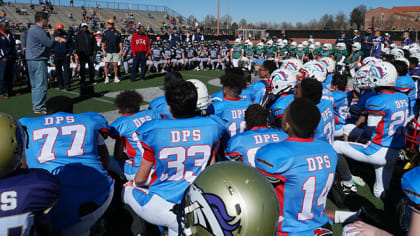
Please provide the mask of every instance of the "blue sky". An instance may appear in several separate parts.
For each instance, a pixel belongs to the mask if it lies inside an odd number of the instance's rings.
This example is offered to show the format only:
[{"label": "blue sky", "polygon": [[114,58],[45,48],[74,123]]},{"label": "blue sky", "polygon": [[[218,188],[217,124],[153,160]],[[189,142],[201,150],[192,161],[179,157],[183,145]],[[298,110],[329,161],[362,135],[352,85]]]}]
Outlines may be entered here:
[{"label": "blue sky", "polygon": [[[229,13],[233,18],[234,22],[244,18],[249,22],[269,21],[276,22],[288,21],[293,23],[300,22],[306,22],[312,19],[318,19],[326,13],[334,15],[342,10],[348,16],[353,8],[361,4],[365,4],[368,8],[384,7],[391,8],[395,5],[400,6],[420,6],[420,0],[349,0],[345,1],[331,0],[317,1],[319,0],[304,1],[294,0],[290,1],[280,0],[220,0],[221,4],[221,17],[227,13],[227,2],[229,2]],[[217,15],[217,0],[143,0],[139,3],[145,4],[164,5],[170,7],[185,16],[194,15],[201,21],[205,15],[210,14]]]}]

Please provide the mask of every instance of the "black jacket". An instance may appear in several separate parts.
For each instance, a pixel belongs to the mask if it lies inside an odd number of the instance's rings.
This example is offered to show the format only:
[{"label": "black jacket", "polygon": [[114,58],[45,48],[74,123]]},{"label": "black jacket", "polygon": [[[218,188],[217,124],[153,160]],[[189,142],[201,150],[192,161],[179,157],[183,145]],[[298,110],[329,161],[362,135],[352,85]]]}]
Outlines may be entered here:
[{"label": "black jacket", "polygon": [[79,56],[82,55],[91,56],[95,54],[98,49],[96,41],[93,35],[89,31],[83,32],[85,31],[79,31],[75,38],[75,43],[74,45],[76,52]]}]

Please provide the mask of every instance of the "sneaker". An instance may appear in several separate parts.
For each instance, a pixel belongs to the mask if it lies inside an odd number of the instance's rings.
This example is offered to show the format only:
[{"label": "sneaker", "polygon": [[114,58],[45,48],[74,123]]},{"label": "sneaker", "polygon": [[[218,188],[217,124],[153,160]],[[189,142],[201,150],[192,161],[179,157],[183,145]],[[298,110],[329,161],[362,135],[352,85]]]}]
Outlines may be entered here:
[{"label": "sneaker", "polygon": [[352,182],[359,186],[363,186],[362,187],[366,185],[365,181],[360,177],[358,176],[352,176]]},{"label": "sneaker", "polygon": [[115,77],[114,79],[114,83],[119,83],[120,81],[118,77]]},{"label": "sneaker", "polygon": [[47,114],[46,109],[47,108],[43,108],[39,110],[33,110],[34,114]]},{"label": "sneaker", "polygon": [[108,84],[109,82],[109,78],[107,76],[105,79],[105,84]]},{"label": "sneaker", "polygon": [[343,189],[343,193],[346,195],[349,195],[357,193],[357,188],[356,184],[352,183],[354,182],[341,181],[341,185]]}]

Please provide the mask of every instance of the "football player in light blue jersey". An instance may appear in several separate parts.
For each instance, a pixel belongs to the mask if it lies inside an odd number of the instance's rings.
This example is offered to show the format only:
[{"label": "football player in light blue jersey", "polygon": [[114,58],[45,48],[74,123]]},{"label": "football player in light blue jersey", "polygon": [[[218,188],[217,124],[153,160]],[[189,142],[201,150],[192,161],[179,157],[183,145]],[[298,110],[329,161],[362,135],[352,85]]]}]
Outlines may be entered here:
[{"label": "football player in light blue jersey", "polygon": [[[197,91],[192,82],[180,80],[173,80],[166,86],[165,96],[174,119],[168,120],[153,120],[144,124],[137,130],[138,136],[143,147],[144,151],[139,170],[136,175],[134,181],[128,182],[123,190],[123,201],[127,204],[142,218],[152,224],[168,227],[168,236],[178,235],[178,227],[177,218],[172,209],[174,205],[181,202],[184,192],[199,174],[210,164],[215,162],[215,155],[218,151],[220,140],[224,131],[224,123],[219,117],[211,115],[207,117],[200,117],[196,109],[197,103]],[[147,189],[146,182],[154,165],[155,173],[151,183]]]},{"label": "football player in light blue jersey", "polygon": [[311,236],[316,235],[315,231],[320,228],[326,233],[322,235],[332,235],[332,229],[325,211],[327,196],[334,182],[335,171],[337,162],[337,155],[331,145],[321,140],[317,140],[313,138],[315,128],[317,127],[321,117],[320,111],[313,102],[305,98],[297,98],[288,107],[282,121],[282,128],[289,136],[289,138],[279,143],[274,143],[268,144],[258,150],[256,156],[255,162],[256,168],[260,170],[272,182],[277,194],[280,206],[280,219],[277,235],[288,235]]},{"label": "football player in light blue jersey", "polygon": [[352,93],[346,90],[347,82],[347,75],[335,74],[332,81],[331,86],[332,94],[334,98],[334,103],[333,105],[335,117],[335,128],[334,137],[341,137],[344,135],[343,131],[343,127],[346,123],[350,116],[349,111],[349,97]]},{"label": "football player in light blue jersey", "polygon": [[59,234],[80,235],[88,235],[90,228],[104,213],[111,202],[114,190],[114,182],[104,168],[108,168],[109,156],[104,141],[109,128],[108,123],[102,115],[92,112],[73,114],[73,100],[64,96],[57,96],[48,100],[46,104],[48,115],[34,118],[26,117],[21,119],[21,124],[27,127],[29,144],[26,154],[26,160],[28,168],[39,168],[46,169],[60,180],[61,188],[59,200],[51,212],[51,222],[55,233]]},{"label": "football player in light blue jersey", "polygon": [[[159,112],[162,117],[166,119],[172,119],[172,115],[170,111],[169,110],[168,105],[166,101],[165,96],[161,96],[151,101],[149,105],[149,109],[153,109]],[[182,75],[178,72],[171,72],[167,74],[166,75],[164,79],[164,89],[165,91],[166,84],[170,81],[178,79],[183,79]]]},{"label": "football player in light blue jersey", "polygon": [[334,140],[334,121],[335,123],[334,111],[332,103],[328,100],[322,99],[322,90],[323,90],[321,82],[311,78],[303,79],[299,87],[295,91],[295,98],[303,97],[310,100],[316,104],[321,114],[321,119],[315,131],[314,138],[322,140],[328,142],[332,144]]},{"label": "football player in light blue jersey", "polygon": [[271,95],[272,83],[270,79],[272,72],[276,69],[276,65],[274,61],[269,61],[267,60],[261,65],[258,72],[259,76],[262,80],[252,83],[249,88],[253,93],[252,101],[256,104],[260,104],[261,105],[265,108],[265,104],[270,101],[268,101]]},{"label": "football player in light blue jersey", "polygon": [[373,190],[374,194],[377,198],[383,198],[389,187],[395,163],[399,155],[399,150],[404,146],[405,134],[405,128],[409,114],[409,104],[408,97],[404,94],[395,92],[393,88],[396,84],[397,76],[397,72],[394,66],[388,62],[383,62],[377,65],[373,65],[369,72],[370,80],[375,84],[378,95],[372,97],[367,100],[366,105],[368,114],[367,121],[368,129],[372,129],[373,133],[369,142],[366,144],[342,141],[334,141],[334,148],[337,152],[357,161],[368,163],[374,165],[376,178]]},{"label": "football player in light blue jersey", "polygon": [[[243,89],[240,95],[241,98],[244,99],[252,100],[253,96],[254,96],[253,91],[253,90],[249,88],[249,86],[251,82],[251,74],[243,69],[239,69],[235,68],[231,70],[236,72],[234,73],[239,73],[246,77],[247,83],[247,87]],[[211,100],[214,102],[215,101],[222,101],[223,99],[223,89],[215,93],[211,96]]]},{"label": "football player in light blue jersey", "polygon": [[130,181],[134,179],[134,175],[137,173],[142,157],[144,151],[137,135],[136,130],[145,123],[157,119],[161,119],[161,117],[156,110],[150,110],[140,111],[140,105],[143,100],[142,96],[135,91],[131,90],[122,92],[116,97],[114,102],[122,116],[112,123],[110,129],[110,136],[116,140],[114,151],[114,158],[111,158],[111,163],[116,162],[117,166],[111,170],[113,170],[120,175],[125,175],[126,179]]},{"label": "football player in light blue jersey", "polygon": [[244,118],[246,109],[252,104],[251,100],[247,99],[243,99],[239,96],[241,93],[243,88],[246,88],[247,83],[246,78],[243,71],[239,69],[236,69],[227,71],[221,78],[221,82],[223,85],[223,100],[218,102],[211,103],[206,112],[209,114],[213,114],[217,116],[222,119],[225,123],[225,127],[226,133],[223,139],[223,144],[226,145],[229,139],[237,134],[244,132],[245,128],[245,123]]},{"label": "football player in light blue jersey", "polygon": [[243,133],[237,135],[230,139],[226,151],[226,157],[231,160],[241,161],[251,166],[255,167],[255,155],[258,149],[269,143],[276,143],[282,141],[288,137],[286,133],[281,130],[268,128],[267,112],[258,104],[254,104],[249,106],[245,113],[246,131]]},{"label": "football player in light blue jersey", "polygon": [[405,62],[400,60],[397,60],[393,63],[397,71],[398,75],[397,81],[395,86],[395,90],[403,93],[407,95],[409,99],[410,114],[407,121],[408,122],[415,118],[416,110],[415,112],[416,106],[416,98],[415,89],[416,85],[414,81],[410,76],[408,73],[408,66]]}]

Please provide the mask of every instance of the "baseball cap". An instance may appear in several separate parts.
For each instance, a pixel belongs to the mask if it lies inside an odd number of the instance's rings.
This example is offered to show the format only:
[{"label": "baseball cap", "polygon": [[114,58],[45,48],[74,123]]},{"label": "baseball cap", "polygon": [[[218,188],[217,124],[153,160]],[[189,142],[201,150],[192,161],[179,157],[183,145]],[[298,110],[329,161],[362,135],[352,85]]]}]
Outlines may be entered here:
[{"label": "baseball cap", "polygon": [[4,18],[2,18],[1,20],[0,18],[0,22],[3,22],[8,23],[10,21]]},{"label": "baseball cap", "polygon": [[62,23],[57,23],[56,25],[56,29],[64,29],[64,27]]},{"label": "baseball cap", "polygon": [[114,24],[114,20],[112,19],[110,19],[106,22],[109,24]]},{"label": "baseball cap", "polygon": [[96,34],[102,34],[102,32],[101,31],[97,31]]},{"label": "baseball cap", "polygon": [[389,33],[385,33],[385,37],[390,37],[390,34]]},{"label": "baseball cap", "polygon": [[356,33],[360,32],[357,30],[352,31],[355,33]]},{"label": "baseball cap", "polygon": [[88,24],[87,23],[83,23],[82,22],[81,27],[88,27]]}]

